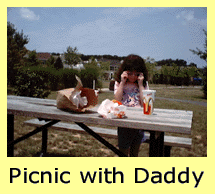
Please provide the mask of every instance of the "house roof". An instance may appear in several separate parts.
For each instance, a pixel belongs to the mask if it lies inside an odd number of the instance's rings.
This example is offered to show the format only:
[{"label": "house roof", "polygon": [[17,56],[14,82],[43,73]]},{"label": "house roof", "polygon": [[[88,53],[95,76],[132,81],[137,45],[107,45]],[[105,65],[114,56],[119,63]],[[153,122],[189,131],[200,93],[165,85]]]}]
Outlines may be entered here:
[{"label": "house roof", "polygon": [[108,59],[103,58],[98,60],[100,62],[110,62],[110,66],[118,66],[122,63],[121,62],[120,60]]},{"label": "house roof", "polygon": [[37,58],[40,60],[48,60],[51,56],[51,54],[49,53],[37,53]]}]

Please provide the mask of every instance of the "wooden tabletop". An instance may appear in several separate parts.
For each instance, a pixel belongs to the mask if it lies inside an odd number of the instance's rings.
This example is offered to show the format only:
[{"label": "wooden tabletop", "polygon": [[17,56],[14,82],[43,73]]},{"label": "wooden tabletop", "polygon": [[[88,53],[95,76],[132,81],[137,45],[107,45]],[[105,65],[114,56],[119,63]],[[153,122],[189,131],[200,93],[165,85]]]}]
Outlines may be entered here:
[{"label": "wooden tabletop", "polygon": [[105,119],[100,116],[97,112],[99,105],[88,111],[84,113],[79,113],[69,112],[57,109],[56,104],[56,100],[35,98],[27,97],[13,96],[9,95],[7,98],[7,113],[10,114],[24,116],[64,121],[69,122],[81,122],[87,124],[96,124],[112,126],[119,127],[125,127],[137,129],[143,129],[149,131],[155,131],[170,132],[186,134],[191,134],[191,130],[193,113],[192,111],[177,110],[169,109],[154,109],[153,115],[144,115],[142,108],[134,108],[128,107],[126,111],[126,118],[120,119]]}]

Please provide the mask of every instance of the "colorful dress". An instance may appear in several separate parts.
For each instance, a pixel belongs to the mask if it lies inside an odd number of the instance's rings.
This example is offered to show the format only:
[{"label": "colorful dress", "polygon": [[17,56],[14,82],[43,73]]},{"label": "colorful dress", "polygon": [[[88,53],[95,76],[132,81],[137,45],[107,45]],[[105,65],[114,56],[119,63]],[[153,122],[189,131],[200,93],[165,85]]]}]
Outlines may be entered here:
[{"label": "colorful dress", "polygon": [[[143,130],[139,130],[130,128],[124,128],[118,127],[118,144],[119,148],[126,149],[128,149],[131,145],[140,144],[145,141],[145,137],[144,132]],[[122,104],[128,107],[141,107],[140,104],[140,96],[139,87],[135,84],[130,84],[126,83],[123,89],[123,93],[122,100],[121,99]],[[114,94],[115,94],[119,87],[119,83],[117,82],[115,82],[114,89]]]},{"label": "colorful dress", "polygon": [[[124,89],[123,87],[123,92],[122,101],[121,101],[123,105],[130,107],[140,107],[140,96],[139,87],[135,84],[125,84]],[[115,82],[114,91],[114,95],[118,89],[119,85],[119,83],[117,82]]]}]

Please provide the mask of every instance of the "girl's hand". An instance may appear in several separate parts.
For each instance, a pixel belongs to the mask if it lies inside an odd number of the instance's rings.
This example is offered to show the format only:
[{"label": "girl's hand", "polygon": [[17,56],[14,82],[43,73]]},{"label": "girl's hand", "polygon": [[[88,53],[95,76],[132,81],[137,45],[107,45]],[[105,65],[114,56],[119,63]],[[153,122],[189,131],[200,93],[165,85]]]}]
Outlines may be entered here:
[{"label": "girl's hand", "polygon": [[121,81],[122,83],[126,83],[126,82],[128,78],[128,73],[129,72],[125,71],[121,74]]},{"label": "girl's hand", "polygon": [[144,77],[142,72],[138,77],[138,85],[140,86],[144,85],[143,84]]}]

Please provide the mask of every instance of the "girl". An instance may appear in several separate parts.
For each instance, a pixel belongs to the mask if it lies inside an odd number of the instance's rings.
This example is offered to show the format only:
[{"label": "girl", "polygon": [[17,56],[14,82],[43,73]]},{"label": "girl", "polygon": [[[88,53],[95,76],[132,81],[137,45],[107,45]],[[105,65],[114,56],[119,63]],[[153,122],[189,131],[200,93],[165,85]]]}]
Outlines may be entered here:
[{"label": "girl", "polygon": [[[116,76],[116,81],[114,87],[114,98],[122,103],[123,105],[133,107],[141,107],[142,105],[143,94],[140,91],[144,90],[146,86],[146,80],[148,80],[148,73],[145,64],[144,60],[139,56],[131,54],[127,56],[120,67]],[[118,127],[118,144],[119,148],[124,154],[128,156],[130,150],[130,156],[138,156],[139,149],[140,145],[145,139],[144,135],[144,131],[135,129],[127,128],[122,128]]]}]

